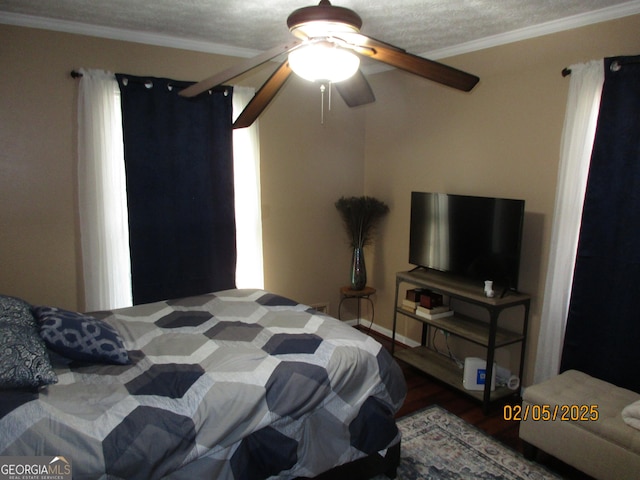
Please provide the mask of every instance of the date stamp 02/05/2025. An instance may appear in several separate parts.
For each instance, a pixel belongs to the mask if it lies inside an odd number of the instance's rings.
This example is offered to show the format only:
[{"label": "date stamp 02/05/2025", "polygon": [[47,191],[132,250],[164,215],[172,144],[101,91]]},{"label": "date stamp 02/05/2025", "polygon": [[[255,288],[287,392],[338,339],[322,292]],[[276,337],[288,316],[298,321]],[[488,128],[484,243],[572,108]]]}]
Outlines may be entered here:
[{"label": "date stamp 02/05/2025", "polygon": [[581,405],[577,404],[561,405],[548,405],[526,404],[524,405],[504,405],[503,410],[503,419],[509,421],[577,421],[597,421],[599,417],[598,405]]}]

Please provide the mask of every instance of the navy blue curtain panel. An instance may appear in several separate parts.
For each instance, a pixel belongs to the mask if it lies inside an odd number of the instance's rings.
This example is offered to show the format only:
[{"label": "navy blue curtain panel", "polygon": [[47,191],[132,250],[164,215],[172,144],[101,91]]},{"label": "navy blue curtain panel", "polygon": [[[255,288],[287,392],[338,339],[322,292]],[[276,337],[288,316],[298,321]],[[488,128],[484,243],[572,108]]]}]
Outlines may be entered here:
[{"label": "navy blue curtain panel", "polygon": [[232,142],[232,88],[216,89],[193,98],[182,98],[177,93],[191,83],[159,78],[143,78],[117,73],[121,94],[130,236],[133,300],[136,304],[200,294],[235,287],[236,250]]},{"label": "navy blue curtain panel", "polygon": [[605,78],[588,180],[561,365],[561,370],[576,369],[625,388],[640,392],[640,61],[640,57],[605,58]]}]

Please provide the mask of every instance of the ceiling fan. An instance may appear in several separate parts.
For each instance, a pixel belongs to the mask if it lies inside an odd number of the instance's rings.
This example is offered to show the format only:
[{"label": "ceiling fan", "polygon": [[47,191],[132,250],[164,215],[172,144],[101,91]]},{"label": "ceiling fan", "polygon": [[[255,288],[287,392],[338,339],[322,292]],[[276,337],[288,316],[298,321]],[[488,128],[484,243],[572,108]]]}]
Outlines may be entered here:
[{"label": "ceiling fan", "polygon": [[334,6],[327,0],[321,0],[319,5],[299,8],[288,16],[287,25],[295,38],[289,42],[266,51],[258,56],[242,61],[228,69],[188,87],[179,93],[185,97],[192,97],[228,81],[287,52],[288,56],[262,86],[236,120],[232,128],[243,128],[251,125],[267,106],[294,71],[304,78],[334,83],[340,95],[350,108],[376,101],[369,83],[359,69],[359,55],[370,58],[462,91],[470,91],[480,79],[476,76],[448,66],[407,52],[403,49],[361,34],[362,20],[358,14],[347,8]]}]

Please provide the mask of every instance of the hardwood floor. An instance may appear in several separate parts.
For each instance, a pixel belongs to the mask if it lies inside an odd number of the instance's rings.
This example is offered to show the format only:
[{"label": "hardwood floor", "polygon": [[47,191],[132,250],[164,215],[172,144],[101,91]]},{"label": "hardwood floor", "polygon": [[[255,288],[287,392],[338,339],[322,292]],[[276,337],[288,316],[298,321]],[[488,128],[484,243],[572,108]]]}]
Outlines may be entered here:
[{"label": "hardwood floor", "polygon": [[[496,403],[491,409],[488,415],[484,415],[480,403],[476,400],[423,373],[402,361],[397,360],[403,371],[408,388],[407,397],[397,416],[401,417],[431,405],[436,404],[456,415],[485,432],[502,443],[521,453],[524,448],[518,434],[520,423],[503,419],[503,404]],[[593,480],[589,476],[540,451],[536,460],[552,471],[569,480]],[[385,348],[390,349],[391,343],[390,339],[365,328],[360,329],[377,339]],[[505,401],[512,404],[519,402],[519,398],[514,397]],[[399,344],[395,348],[405,348]]]}]

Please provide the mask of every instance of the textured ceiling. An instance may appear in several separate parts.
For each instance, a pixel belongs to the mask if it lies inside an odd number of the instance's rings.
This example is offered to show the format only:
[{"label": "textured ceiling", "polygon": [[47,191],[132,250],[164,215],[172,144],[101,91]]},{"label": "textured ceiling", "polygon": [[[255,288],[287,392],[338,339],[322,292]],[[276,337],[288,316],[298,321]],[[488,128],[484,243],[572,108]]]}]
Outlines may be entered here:
[{"label": "textured ceiling", "polygon": [[[83,26],[85,34],[95,28],[95,35],[104,36],[103,30],[127,32],[200,42],[212,45],[210,51],[221,53],[235,53],[244,56],[284,43],[291,38],[286,25],[286,18],[294,9],[316,4],[316,1],[298,0],[25,0],[0,0],[0,23],[26,24],[42,17],[53,20],[54,29]],[[362,33],[404,48],[411,53],[424,54],[532,28],[538,26],[559,30],[577,26],[567,20],[585,24],[640,12],[640,1],[609,0],[334,0],[333,5],[351,8],[363,18]]]}]

